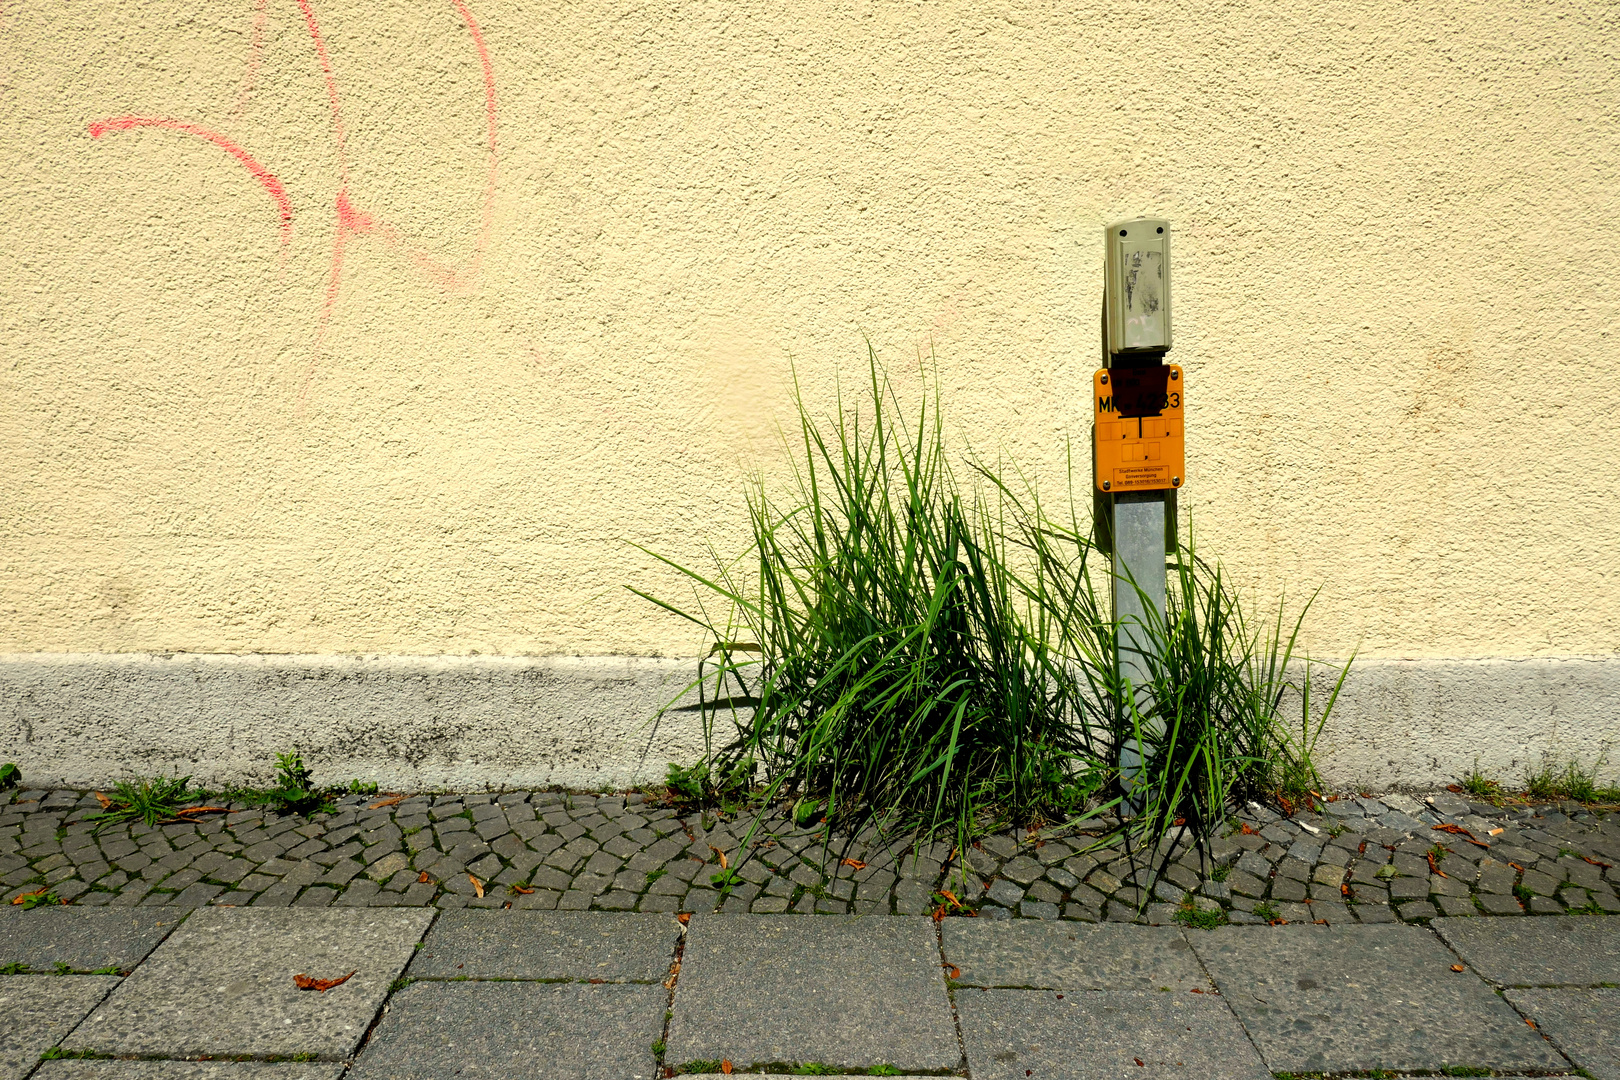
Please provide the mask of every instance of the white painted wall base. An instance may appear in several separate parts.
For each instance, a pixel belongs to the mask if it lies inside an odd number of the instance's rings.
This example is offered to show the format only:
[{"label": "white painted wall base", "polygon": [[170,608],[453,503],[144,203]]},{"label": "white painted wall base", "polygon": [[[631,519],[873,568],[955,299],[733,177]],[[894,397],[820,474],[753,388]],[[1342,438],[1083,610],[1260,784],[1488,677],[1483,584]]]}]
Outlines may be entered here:
[{"label": "white painted wall base", "polygon": [[[102,785],[115,778],[179,772],[207,784],[268,781],[275,752],[298,746],[324,784],[358,778],[395,790],[629,786],[662,781],[667,761],[694,761],[703,747],[700,718],[688,707],[651,719],[691,679],[692,661],[623,657],[256,656],[40,653],[0,655],[0,759],[19,763],[29,784]],[[1328,783],[1350,788],[1431,787],[1453,781],[1476,762],[1485,773],[1515,782],[1546,756],[1589,765],[1607,749],[1606,780],[1620,778],[1620,657],[1535,659],[1358,661],[1318,750]]]}]

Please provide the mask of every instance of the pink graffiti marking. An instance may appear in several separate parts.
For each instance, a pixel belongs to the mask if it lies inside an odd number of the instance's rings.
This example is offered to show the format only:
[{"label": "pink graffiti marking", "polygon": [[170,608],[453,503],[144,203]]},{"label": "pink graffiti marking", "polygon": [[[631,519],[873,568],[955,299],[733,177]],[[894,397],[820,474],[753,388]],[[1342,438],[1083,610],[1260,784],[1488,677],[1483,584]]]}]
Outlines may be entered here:
[{"label": "pink graffiti marking", "polygon": [[142,127],[154,127],[182,132],[203,138],[227,152],[239,161],[268,192],[279,208],[281,240],[284,245],[290,241],[293,215],[292,204],[280,180],[245,150],[223,135],[194,124],[174,119],[157,117],[123,116],[93,122],[88,126],[92,138],[99,138],[108,131],[122,131]]},{"label": "pink graffiti marking", "polygon": [[[350,167],[341,97],[332,59],[311,0],[296,0],[321,71],[331,116],[333,142],[338,169],[338,188],[333,201],[335,227],[324,299],[317,323],[311,361],[300,395],[302,400],[318,364],[327,329],[339,295],[346,252],[353,238],[370,235],[379,239],[387,250],[407,257],[440,288],[453,293],[468,289],[480,271],[492,231],[494,195],[498,168],[498,110],[492,59],[482,30],[464,0],[449,1],[467,28],[478,55],[482,75],[487,134],[486,171],[479,226],[471,258],[461,267],[439,260],[412,244],[398,228],[355,206],[350,196]],[[266,187],[281,209],[283,244],[291,237],[292,205],[279,180],[242,149],[222,135],[183,121],[159,118],[121,117],[91,123],[89,132],[98,139],[106,130],[122,130],[139,126],[157,126],[190,133],[208,139],[237,158]],[[246,70],[232,113],[240,113],[256,86],[261,61],[268,0],[254,0],[254,15]]]}]

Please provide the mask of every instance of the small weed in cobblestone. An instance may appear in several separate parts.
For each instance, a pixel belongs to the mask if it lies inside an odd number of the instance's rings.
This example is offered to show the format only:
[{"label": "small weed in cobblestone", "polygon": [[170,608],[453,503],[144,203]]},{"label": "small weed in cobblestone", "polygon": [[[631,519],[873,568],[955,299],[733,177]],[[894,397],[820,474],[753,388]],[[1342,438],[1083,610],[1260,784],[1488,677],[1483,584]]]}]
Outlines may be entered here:
[{"label": "small weed in cobblestone", "polygon": [[93,1050],[65,1050],[60,1047],[52,1046],[40,1054],[40,1061],[63,1060],[83,1060],[94,1059],[100,1056]]},{"label": "small weed in cobblestone", "polygon": [[1572,759],[1560,770],[1545,759],[1540,769],[1526,776],[1526,793],[1531,799],[1542,801],[1566,798],[1585,803],[1608,802],[1620,802],[1620,786],[1598,784],[1598,774],[1608,755],[1606,746],[1589,769],[1583,769]]},{"label": "small weed in cobblestone", "polygon": [[1226,881],[1230,875],[1231,869],[1230,864],[1221,864],[1215,868],[1211,876],[1212,880],[1218,883],[1222,883]]},{"label": "small weed in cobblestone", "polygon": [[0,790],[8,790],[19,785],[22,775],[18,766],[13,763],[6,763],[0,766]]},{"label": "small weed in cobblestone", "polygon": [[1531,899],[1535,894],[1531,889],[1521,884],[1515,884],[1513,887],[1513,895],[1523,904],[1529,903]]},{"label": "small weed in cobblestone", "polygon": [[24,963],[12,962],[4,965],[0,965],[0,975],[25,975],[31,973],[30,965]]},{"label": "small weed in cobblestone", "polygon": [[655,1057],[661,1060],[666,1050],[666,1043],[662,1040],[651,1043],[651,1050]]},{"label": "small weed in cobblestone", "polygon": [[194,801],[199,793],[189,790],[190,776],[165,778],[161,777],[117,782],[112,797],[102,796],[104,810],[90,819],[96,822],[98,832],[116,825],[123,825],[138,821],[150,827],[173,818],[186,803]]},{"label": "small weed in cobblestone", "polygon": [[676,1068],[677,1074],[708,1074],[721,1072],[721,1062],[717,1060],[705,1060],[702,1059],[688,1062]]},{"label": "small weed in cobblestone", "polygon": [[1179,906],[1172,917],[1175,922],[1186,927],[1200,929],[1213,929],[1227,922],[1225,911],[1218,909],[1205,911],[1189,901]]},{"label": "small weed in cobblestone", "polygon": [[1273,924],[1281,920],[1280,912],[1271,902],[1265,901],[1256,905],[1252,912],[1255,916]]},{"label": "small weed in cobblestone", "polygon": [[1487,1068],[1457,1065],[1443,1067],[1442,1075],[1454,1077],[1488,1077],[1492,1075],[1491,1070]]},{"label": "small weed in cobblestone", "polygon": [[19,906],[26,912],[40,906],[57,905],[64,903],[57,894],[42,888],[36,891],[23,894],[15,898],[12,903]]}]

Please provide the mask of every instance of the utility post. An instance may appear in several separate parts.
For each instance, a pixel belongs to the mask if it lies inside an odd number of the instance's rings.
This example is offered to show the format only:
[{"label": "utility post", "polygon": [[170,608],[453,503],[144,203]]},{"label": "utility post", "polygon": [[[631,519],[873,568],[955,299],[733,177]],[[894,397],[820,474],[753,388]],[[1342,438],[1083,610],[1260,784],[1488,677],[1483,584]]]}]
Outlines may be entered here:
[{"label": "utility post", "polygon": [[[1103,368],[1094,374],[1094,462],[1099,533],[1113,560],[1111,583],[1116,649],[1122,674],[1135,687],[1138,712],[1149,711],[1147,652],[1154,647],[1145,627],[1164,624],[1166,581],[1165,554],[1176,549],[1175,496],[1185,477],[1184,380],[1180,367],[1164,362],[1171,345],[1170,222],[1156,218],[1140,217],[1111,224],[1105,229],[1105,285],[1103,315]],[[1119,758],[1128,811],[1138,813],[1144,802],[1141,747],[1128,738]],[[1155,738],[1161,731],[1144,728],[1144,733]]]}]

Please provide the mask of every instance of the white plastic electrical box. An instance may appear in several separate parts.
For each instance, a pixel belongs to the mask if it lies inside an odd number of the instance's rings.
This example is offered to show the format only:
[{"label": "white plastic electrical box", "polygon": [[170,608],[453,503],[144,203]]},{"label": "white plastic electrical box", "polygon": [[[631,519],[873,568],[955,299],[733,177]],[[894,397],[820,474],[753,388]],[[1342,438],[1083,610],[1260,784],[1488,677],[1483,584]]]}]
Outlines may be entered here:
[{"label": "white plastic electrical box", "polygon": [[1163,353],[1171,348],[1170,223],[1164,219],[1140,217],[1111,224],[1106,228],[1105,303],[1106,345],[1108,354]]}]

